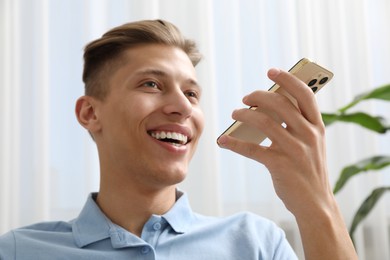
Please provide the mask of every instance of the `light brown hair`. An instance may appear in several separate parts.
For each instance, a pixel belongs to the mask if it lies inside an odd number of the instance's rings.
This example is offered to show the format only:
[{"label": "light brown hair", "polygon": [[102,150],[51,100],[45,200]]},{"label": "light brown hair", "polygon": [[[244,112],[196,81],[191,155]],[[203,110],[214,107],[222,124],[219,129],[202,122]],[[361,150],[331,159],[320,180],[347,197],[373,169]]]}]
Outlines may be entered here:
[{"label": "light brown hair", "polygon": [[177,47],[184,51],[188,56],[195,67],[201,59],[201,55],[198,50],[194,41],[185,38],[176,26],[169,22],[162,20],[144,20],[135,22],[127,23],[112,29],[106,33],[100,38],[86,45],[84,52],[84,62],[83,81],[85,84],[85,94],[103,100],[109,90],[107,84],[107,75],[110,75],[123,61],[123,52],[132,47],[142,44],[162,44]]}]

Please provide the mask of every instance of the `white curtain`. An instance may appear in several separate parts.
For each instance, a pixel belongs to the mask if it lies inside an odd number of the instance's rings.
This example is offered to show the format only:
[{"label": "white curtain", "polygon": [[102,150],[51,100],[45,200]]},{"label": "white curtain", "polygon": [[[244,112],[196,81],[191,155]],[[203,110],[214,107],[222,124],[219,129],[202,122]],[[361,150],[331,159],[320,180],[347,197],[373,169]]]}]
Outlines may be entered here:
[{"label": "white curtain", "polygon": [[[214,139],[232,122],[230,115],[233,108],[242,107],[241,96],[257,89],[267,89],[271,83],[266,77],[266,70],[271,67],[290,68],[300,57],[308,57],[335,72],[335,79],[317,95],[322,111],[335,111],[357,94],[390,81],[390,1],[386,0],[298,0],[294,1],[238,0],[143,0],[69,0],[0,0],[0,234],[12,228],[44,220],[70,219],[76,216],[90,191],[97,191],[99,178],[98,160],[95,146],[86,132],[79,126],[74,116],[74,101],[84,92],[81,79],[83,46],[112,27],[133,20],[162,18],[174,22],[185,35],[196,40],[205,58],[197,69],[199,79],[205,91],[202,103],[206,118],[206,129],[190,169],[189,177],[180,187],[189,193],[194,210],[208,215],[224,215],[243,210],[248,210],[272,219],[285,229],[291,243],[302,258],[302,251],[294,219],[274,193],[269,175],[263,166],[217,147]],[[342,167],[373,154],[390,154],[390,135],[379,136],[358,127],[344,124],[328,127],[327,139],[330,180],[333,185]],[[356,244],[361,259],[390,259],[390,202],[388,194],[379,203],[357,231]],[[337,197],[348,225],[361,202],[374,187],[390,185],[390,170],[355,177]],[[357,108],[390,118],[389,105],[383,102],[370,102]]]}]

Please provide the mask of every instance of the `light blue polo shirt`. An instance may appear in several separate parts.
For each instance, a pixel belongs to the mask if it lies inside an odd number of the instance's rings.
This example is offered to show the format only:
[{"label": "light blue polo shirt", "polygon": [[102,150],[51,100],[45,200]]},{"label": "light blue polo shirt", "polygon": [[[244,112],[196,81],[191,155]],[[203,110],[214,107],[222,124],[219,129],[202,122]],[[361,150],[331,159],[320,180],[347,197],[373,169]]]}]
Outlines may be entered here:
[{"label": "light blue polo shirt", "polygon": [[96,193],[90,195],[79,216],[70,222],[44,222],[11,231],[0,237],[0,260],[63,259],[89,259],[93,260],[106,259],[127,259],[190,260],[203,259],[221,260],[286,259],[298,259],[286,239],[283,231],[271,221],[250,213],[241,213],[227,217],[207,217],[192,212],[186,195],[178,191],[180,197],[172,208],[162,216],[152,215],[143,228],[141,238],[136,236],[110,221],[102,212],[95,202]]}]

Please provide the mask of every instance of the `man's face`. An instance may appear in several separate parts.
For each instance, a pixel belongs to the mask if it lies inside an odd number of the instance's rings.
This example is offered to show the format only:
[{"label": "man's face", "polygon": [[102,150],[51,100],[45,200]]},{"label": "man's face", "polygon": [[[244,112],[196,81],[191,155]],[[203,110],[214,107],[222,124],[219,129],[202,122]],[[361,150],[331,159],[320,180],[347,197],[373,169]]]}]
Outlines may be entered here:
[{"label": "man's face", "polygon": [[[144,185],[164,186],[176,184],[184,179],[190,162],[203,129],[203,114],[200,107],[199,101],[201,89],[197,83],[195,70],[187,55],[180,49],[163,45],[151,44],[128,49],[125,53],[126,62],[111,76],[109,74],[109,92],[104,101],[99,102],[96,111],[101,127],[95,136],[99,149],[102,170],[111,171],[133,181],[140,182]],[[109,172],[108,176],[113,177]]]}]

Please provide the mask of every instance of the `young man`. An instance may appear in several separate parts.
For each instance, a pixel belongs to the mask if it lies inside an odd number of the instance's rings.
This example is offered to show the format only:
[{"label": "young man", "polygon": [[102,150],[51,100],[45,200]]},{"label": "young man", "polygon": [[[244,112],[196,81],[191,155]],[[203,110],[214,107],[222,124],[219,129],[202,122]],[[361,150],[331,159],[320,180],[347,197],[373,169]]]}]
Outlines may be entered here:
[{"label": "young man", "polygon": [[[100,160],[101,181],[99,193],[92,193],[79,216],[70,222],[58,222],[42,223],[11,231],[0,238],[0,259],[283,259],[297,259],[285,238],[284,233],[271,222],[258,216],[244,213],[224,218],[205,217],[191,211],[186,195],[176,189],[176,185],[185,178],[189,164],[203,129],[203,116],[199,103],[202,91],[198,84],[194,67],[200,60],[200,56],[193,42],[183,38],[175,26],[165,21],[157,20],[131,23],[115,28],[85,47],[85,62],[83,78],[85,85],[85,95],[78,99],[76,105],[76,116],[81,125],[88,130],[96,143]],[[328,182],[324,140],[324,127],[312,91],[302,82],[289,73],[272,68],[267,75],[296,98],[299,105],[299,110],[286,98],[276,93],[257,91],[243,98],[245,104],[271,110],[278,114],[289,126],[285,129],[264,113],[243,109],[233,112],[234,119],[252,124],[265,133],[273,142],[269,149],[225,136],[219,140],[221,146],[263,163],[270,171],[277,194],[296,218],[299,226],[307,259],[353,259],[357,258]]]}]

